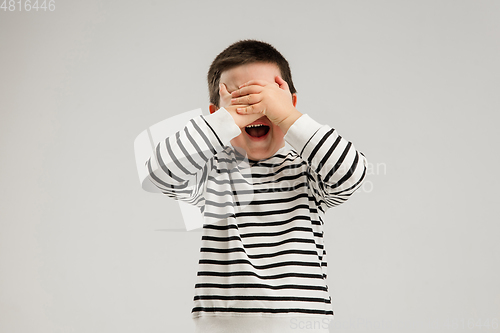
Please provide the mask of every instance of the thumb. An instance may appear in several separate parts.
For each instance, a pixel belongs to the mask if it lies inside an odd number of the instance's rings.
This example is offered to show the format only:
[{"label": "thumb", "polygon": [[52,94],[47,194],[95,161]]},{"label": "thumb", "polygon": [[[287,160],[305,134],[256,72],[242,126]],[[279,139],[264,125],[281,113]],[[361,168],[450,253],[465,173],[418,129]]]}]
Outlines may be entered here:
[{"label": "thumb", "polygon": [[224,83],[220,83],[219,86],[219,94],[221,98],[223,98],[228,95],[229,95],[229,93],[225,84]]},{"label": "thumb", "polygon": [[276,76],[275,78],[275,82],[278,84],[281,89],[285,90],[289,90],[289,88],[287,82],[280,77],[281,76]]}]

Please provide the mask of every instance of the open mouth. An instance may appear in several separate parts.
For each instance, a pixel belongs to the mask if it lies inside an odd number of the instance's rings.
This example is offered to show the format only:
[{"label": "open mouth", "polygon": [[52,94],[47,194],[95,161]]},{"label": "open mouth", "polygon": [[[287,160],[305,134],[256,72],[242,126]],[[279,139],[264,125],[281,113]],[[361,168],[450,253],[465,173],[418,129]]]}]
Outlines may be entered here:
[{"label": "open mouth", "polygon": [[262,124],[256,124],[254,125],[249,125],[245,127],[245,130],[248,135],[254,138],[261,138],[268,134],[270,127],[266,125]]}]

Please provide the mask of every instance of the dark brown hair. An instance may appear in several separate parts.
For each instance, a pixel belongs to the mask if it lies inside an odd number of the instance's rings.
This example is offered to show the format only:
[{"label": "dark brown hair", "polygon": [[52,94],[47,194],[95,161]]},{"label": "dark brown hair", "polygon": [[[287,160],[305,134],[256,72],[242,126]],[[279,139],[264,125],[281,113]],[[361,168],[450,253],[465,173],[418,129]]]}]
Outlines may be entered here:
[{"label": "dark brown hair", "polygon": [[290,68],[286,59],[271,45],[262,41],[252,40],[242,40],[232,44],[219,54],[217,56],[212,63],[207,75],[210,102],[218,108],[220,99],[219,92],[219,83],[222,72],[226,71],[239,66],[246,64],[262,62],[276,64],[280,71],[282,79],[286,81],[292,94],[297,93],[293,83]]}]

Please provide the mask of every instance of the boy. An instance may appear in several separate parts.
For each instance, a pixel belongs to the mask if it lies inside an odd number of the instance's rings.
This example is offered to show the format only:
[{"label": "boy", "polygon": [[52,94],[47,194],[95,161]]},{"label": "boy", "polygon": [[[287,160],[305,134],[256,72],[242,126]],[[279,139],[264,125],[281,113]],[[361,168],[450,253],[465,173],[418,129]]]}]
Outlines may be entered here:
[{"label": "boy", "polygon": [[296,109],[297,98],[288,63],[280,53],[269,44],[253,40],[235,42],[217,56],[209,69],[210,115],[193,118],[183,129],[158,144],[155,156],[148,160],[149,178],[163,193],[198,206],[204,217],[202,244],[192,315],[198,332],[328,332],[328,321],[334,316],[326,282],[327,270],[326,252],[323,243],[323,217],[326,209],[343,203],[361,185],[366,173],[366,158],[329,126],[320,124]]}]

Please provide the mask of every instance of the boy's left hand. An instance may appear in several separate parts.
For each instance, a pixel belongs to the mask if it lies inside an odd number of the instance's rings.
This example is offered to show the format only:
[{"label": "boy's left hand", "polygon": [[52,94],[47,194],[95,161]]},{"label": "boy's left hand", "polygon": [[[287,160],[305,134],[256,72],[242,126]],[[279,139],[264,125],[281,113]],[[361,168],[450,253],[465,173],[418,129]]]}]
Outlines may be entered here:
[{"label": "boy's left hand", "polygon": [[267,116],[269,120],[281,128],[285,134],[288,129],[302,114],[295,108],[288,85],[281,77],[276,76],[274,84],[263,80],[252,80],[240,85],[238,90],[231,92],[232,97],[231,104],[248,104],[248,106],[236,109],[239,114],[247,114],[260,113]]}]

